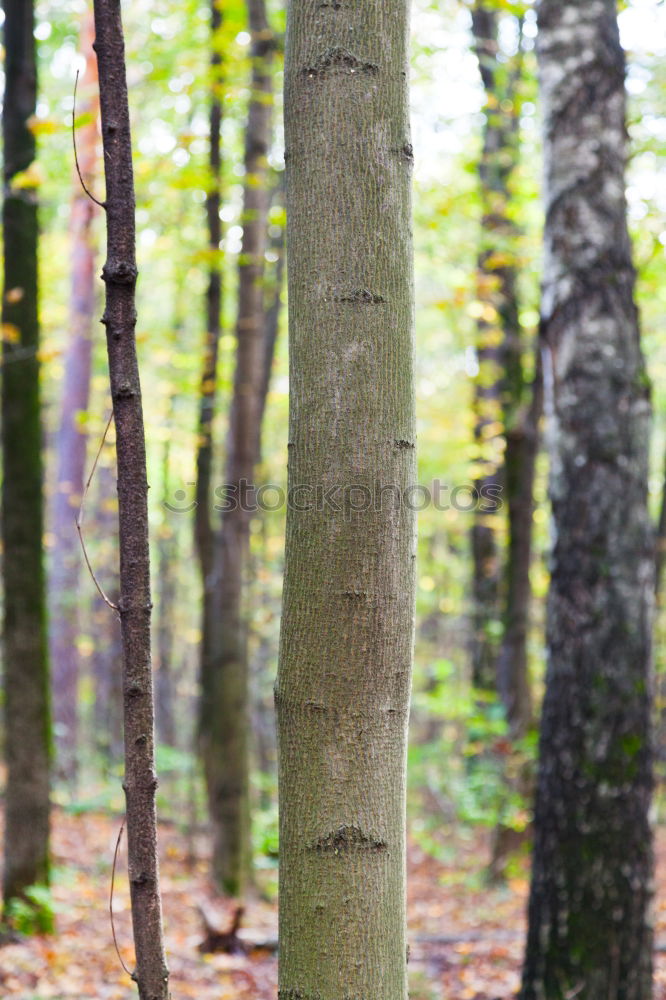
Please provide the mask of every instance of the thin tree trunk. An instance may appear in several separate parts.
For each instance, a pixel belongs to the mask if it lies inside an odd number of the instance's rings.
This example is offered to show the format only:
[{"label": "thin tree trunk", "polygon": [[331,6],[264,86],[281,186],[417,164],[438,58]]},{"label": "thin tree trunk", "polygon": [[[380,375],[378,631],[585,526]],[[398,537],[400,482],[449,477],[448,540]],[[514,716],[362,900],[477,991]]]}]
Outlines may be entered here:
[{"label": "thin tree trunk", "polygon": [[[516,226],[510,214],[512,177],[519,163],[520,84],[523,72],[521,45],[512,59],[501,59],[499,44],[500,14],[486,3],[478,1],[472,13],[473,38],[486,100],[483,150],[479,169],[483,210],[483,248],[479,259],[478,298],[487,314],[479,319],[479,366],[477,439],[496,427],[488,446],[504,438],[505,449],[492,462],[484,485],[502,486],[508,515],[508,550],[504,559],[500,559],[496,543],[496,514],[478,513],[474,531],[482,535],[493,569],[486,581],[493,604],[486,611],[482,600],[478,610],[480,631],[477,647],[484,663],[491,659],[492,678],[502,701],[513,737],[524,735],[533,719],[527,660],[527,641],[530,595],[529,569],[531,557],[533,482],[539,440],[538,427],[541,411],[541,381],[539,364],[531,388],[525,386],[517,281]],[[501,642],[484,639],[483,624],[491,610],[501,626]],[[483,565],[475,564],[474,580],[483,579]],[[523,25],[518,21],[519,39]]]},{"label": "thin tree trunk", "polygon": [[280,1000],[339,1000],[342,996],[376,1000],[406,1000],[405,928],[405,766],[413,635],[415,531],[408,490],[414,482],[413,311],[410,184],[412,160],[408,115],[408,3],[371,0],[361,5],[329,4],[317,6],[294,0],[288,10],[285,64],[285,132],[286,136],[290,358],[289,485],[294,492],[287,513],[286,568],[276,702],[278,718],[280,805]]},{"label": "thin tree trunk", "polygon": [[506,428],[505,477],[508,517],[508,549],[505,569],[504,628],[497,661],[497,684],[511,734],[514,739],[520,739],[526,734],[533,722],[532,694],[528,666],[527,646],[531,597],[530,572],[532,553],[534,498],[534,480],[540,440],[539,427],[543,405],[543,387],[540,352],[538,352],[534,377],[530,390],[530,401],[514,415],[512,425]]},{"label": "thin tree trunk", "polygon": [[164,953],[157,848],[155,793],[157,782],[154,759],[154,721],[150,643],[150,621],[151,609],[145,441],[140,385],[135,340],[135,288],[136,282],[134,196],[131,141],[120,0],[94,0],[94,4],[106,186],[107,258],[102,274],[106,287],[105,325],[116,436],[118,479],[120,558],[120,598],[118,606],[122,633],[125,758],[125,783],[129,875],[136,960],[135,976],[141,1000],[168,1000],[168,972]]},{"label": "thin tree trunk", "polygon": [[235,501],[224,509],[215,547],[213,614],[209,647],[205,649],[202,667],[201,741],[213,835],[212,872],[217,885],[230,895],[242,895],[249,875],[250,859],[248,726],[249,722],[248,673],[245,623],[242,614],[244,569],[248,553],[250,520],[248,484],[252,483],[259,452],[261,397],[266,362],[263,293],[263,277],[267,232],[268,190],[267,178],[272,109],[272,58],[275,42],[267,21],[264,0],[249,0],[248,10],[252,44],[252,82],[245,142],[245,179],[243,205],[243,234],[239,266],[239,289],[236,366],[231,407],[224,486],[234,491]]},{"label": "thin tree trunk", "polygon": [[3,127],[4,149],[4,185],[3,222],[4,252],[2,395],[2,448],[3,452],[2,525],[4,604],[4,660],[6,784],[3,895],[6,904],[32,884],[49,882],[49,797],[51,750],[50,712],[43,557],[42,440],[40,405],[38,347],[39,342],[37,253],[38,247],[37,191],[30,181],[29,171],[35,159],[35,140],[28,124],[35,112],[37,84],[33,5],[25,0],[4,0],[5,80]]},{"label": "thin tree trunk", "polygon": [[[51,513],[51,530],[55,540],[51,559],[49,587],[50,620],[50,648],[57,769],[60,776],[71,782],[76,780],[78,768],[78,697],[79,659],[76,643],[79,628],[78,599],[81,553],[75,525],[75,518],[81,502],[85,470],[87,432],[79,417],[88,410],[91,368],[93,315],[95,307],[95,250],[92,233],[94,205],[85,193],[75,171],[70,227],[72,244],[70,306],[70,335],[64,359],[64,374],[59,427],[56,440],[57,478]],[[92,120],[76,130],[79,168],[88,189],[92,188],[96,162],[98,133],[97,65],[92,48],[94,37],[94,21],[90,10],[85,15],[81,30],[81,47],[86,56],[86,67],[82,82],[83,98],[78,109]]]},{"label": "thin tree trunk", "polygon": [[648,385],[641,353],[624,190],[626,146],[624,66],[614,1],[540,0],[537,54],[544,112],[546,217],[542,327],[546,412],[550,420],[551,484],[554,535],[547,635],[547,684],[542,716],[539,772],[535,811],[535,843],[522,1000],[571,997],[648,1000],[652,991],[652,839],[648,815],[652,786],[652,743],[650,721],[651,612],[654,580],[653,538],[646,507],[650,410]]},{"label": "thin tree trunk", "polygon": [[[260,397],[259,429],[262,426],[269,389],[279,329],[283,294],[285,262],[285,229],[281,225],[278,232],[269,241],[269,247],[277,256],[274,268],[272,281],[265,290],[264,315],[265,344],[264,351],[264,366]],[[284,203],[284,173],[278,175],[277,182],[272,192],[271,202]],[[261,448],[259,448],[259,457],[261,457]]]},{"label": "thin tree trunk", "polygon": [[[477,305],[483,310],[477,321],[477,352],[479,372],[475,385],[475,438],[480,472],[476,484],[481,496],[492,487],[497,495],[503,490],[510,510],[513,499],[510,487],[518,488],[516,480],[507,478],[505,464],[509,435],[522,402],[523,388],[522,340],[518,312],[516,256],[516,226],[509,214],[511,179],[519,161],[519,83],[522,73],[521,51],[511,60],[501,59],[499,44],[500,13],[482,0],[477,0],[471,14],[474,45],[486,98],[483,145],[479,166],[480,191],[482,204],[482,245],[477,267]],[[477,688],[494,691],[498,688],[497,668],[505,601],[503,590],[504,564],[498,546],[500,509],[489,510],[486,504],[478,508],[472,532],[473,588],[472,681]],[[509,578],[516,573],[516,567],[509,568]],[[509,561],[514,552],[509,548]]]},{"label": "thin tree trunk", "polygon": [[[121,630],[117,615],[109,613],[109,609],[95,590],[93,594],[92,621],[96,643],[92,666],[95,691],[93,714],[94,733],[92,741],[107,765],[117,765],[123,758],[122,711],[122,678],[118,666],[122,659]],[[95,475],[96,499],[94,518],[86,536],[103,540],[104,552],[100,554],[100,565],[106,566],[103,585],[106,594],[114,604],[118,604],[119,594],[117,569],[114,565],[113,553],[117,550],[118,516],[115,458],[112,466],[100,461]]]},{"label": "thin tree trunk", "polygon": [[656,536],[655,577],[655,594],[659,597],[663,580],[663,575],[664,563],[666,559],[666,473],[662,489],[662,496]]},{"label": "thin tree trunk", "polygon": [[222,14],[219,0],[211,0],[211,99],[209,117],[209,150],[210,186],[206,200],[206,213],[210,256],[206,300],[206,313],[207,329],[201,387],[199,419],[199,439],[197,451],[197,464],[195,536],[203,583],[203,603],[202,646],[206,647],[210,630],[209,622],[213,552],[213,531],[210,514],[212,467],[213,455],[212,426],[215,410],[218,353],[221,328],[222,290],[222,274],[220,256],[222,233],[220,214],[221,202],[221,122],[222,118],[221,91],[223,82],[220,33],[222,26]]},{"label": "thin tree trunk", "polygon": [[[158,740],[167,746],[176,747],[175,699],[173,669],[173,640],[175,628],[174,615],[176,604],[176,571],[178,564],[178,549],[177,538],[169,517],[164,516],[158,536],[158,598],[156,638],[157,654],[157,668],[155,672],[155,705]],[[162,470],[162,496],[171,496],[169,482],[170,442],[168,437],[164,444]],[[173,408],[170,404],[166,423],[171,423]]]}]

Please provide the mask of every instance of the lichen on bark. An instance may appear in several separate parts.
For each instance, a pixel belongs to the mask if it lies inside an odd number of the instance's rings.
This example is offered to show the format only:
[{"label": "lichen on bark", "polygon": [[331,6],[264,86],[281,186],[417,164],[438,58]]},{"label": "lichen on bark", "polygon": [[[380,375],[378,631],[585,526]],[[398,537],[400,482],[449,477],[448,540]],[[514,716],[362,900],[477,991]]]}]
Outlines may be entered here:
[{"label": "lichen on bark", "polygon": [[614,1],[542,0],[539,9],[538,57],[544,110],[546,223],[542,319],[542,340],[551,472],[550,489],[554,527],[548,607],[547,684],[542,716],[539,775],[535,812],[535,844],[522,1000],[602,997],[645,1000],[651,996],[652,927],[648,910],[652,892],[652,842],[648,813],[652,786],[650,712],[651,617],[653,586],[653,538],[646,507],[650,407],[640,343],[624,191],[626,145],[624,67]]}]

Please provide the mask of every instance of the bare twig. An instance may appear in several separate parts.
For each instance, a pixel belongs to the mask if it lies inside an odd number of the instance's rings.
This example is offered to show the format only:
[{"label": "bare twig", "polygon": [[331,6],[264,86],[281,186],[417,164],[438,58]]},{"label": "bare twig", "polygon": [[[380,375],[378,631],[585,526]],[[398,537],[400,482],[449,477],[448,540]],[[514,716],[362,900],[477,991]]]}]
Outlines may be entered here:
[{"label": "bare twig", "polygon": [[85,485],[78,514],[76,520],[76,526],[84,557],[88,570],[97,590],[104,601],[112,610],[118,612],[119,608],[107,596],[99,583],[91,565],[86,548],[82,531],[82,527],[84,506],[88,491],[95,473],[100,456],[105,443],[109,428],[113,419],[113,409],[109,416],[90,474]]},{"label": "bare twig", "polygon": [[74,88],[72,116],[72,136],[75,165],[80,182],[84,192],[93,202],[104,209],[106,209],[106,203],[99,200],[92,194],[86,185],[81,172],[78,159],[76,140],[75,116],[76,112],[76,98],[79,74],[79,70],[77,70]]},{"label": "bare twig", "polygon": [[114,946],[121,965],[125,972],[134,980],[135,976],[129,969],[125,963],[119,950],[115,929],[113,909],[113,900],[115,877],[117,858],[125,823],[124,817],[119,831],[115,847],[113,860],[109,902],[109,910],[111,927]]}]

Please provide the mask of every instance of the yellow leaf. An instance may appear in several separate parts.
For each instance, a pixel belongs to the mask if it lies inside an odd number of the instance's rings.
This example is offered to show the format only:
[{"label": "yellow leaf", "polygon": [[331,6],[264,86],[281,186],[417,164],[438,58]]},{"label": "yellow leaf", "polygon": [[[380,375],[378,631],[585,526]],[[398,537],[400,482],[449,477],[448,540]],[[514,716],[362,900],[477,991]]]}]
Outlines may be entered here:
[{"label": "yellow leaf", "polygon": [[20,329],[16,325],[9,323],[2,323],[2,339],[8,343],[19,343],[21,339]]}]

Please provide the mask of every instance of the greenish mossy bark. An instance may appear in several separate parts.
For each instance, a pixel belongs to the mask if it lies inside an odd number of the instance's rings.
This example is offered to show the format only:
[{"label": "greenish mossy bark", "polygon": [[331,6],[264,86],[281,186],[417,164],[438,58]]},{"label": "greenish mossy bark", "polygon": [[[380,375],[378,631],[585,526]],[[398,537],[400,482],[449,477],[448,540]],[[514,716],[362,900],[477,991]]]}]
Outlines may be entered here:
[{"label": "greenish mossy bark", "polygon": [[238,316],[236,329],[237,349],[224,482],[231,504],[222,499],[222,520],[215,539],[209,595],[208,632],[204,637],[202,656],[202,690],[200,735],[213,836],[212,875],[218,886],[229,895],[242,896],[250,876],[251,854],[249,799],[249,720],[247,644],[242,602],[245,568],[249,547],[251,487],[259,454],[261,417],[263,410],[262,392],[266,389],[266,332],[263,279],[269,198],[268,157],[271,134],[273,81],[272,66],[275,44],[263,0],[248,0],[248,18],[252,41],[251,91],[245,137],[245,176],[242,219],[243,233],[239,264]]},{"label": "greenish mossy bark", "polygon": [[535,811],[535,843],[522,1000],[599,1000],[649,1000],[652,990],[652,921],[649,913],[653,875],[652,839],[648,815],[652,785],[652,739],[650,725],[651,618],[654,574],[653,535],[646,508],[650,406],[633,294],[635,277],[627,228],[624,180],[626,149],[624,66],[614,0],[540,0],[538,54],[544,115],[546,224],[542,319],[542,340],[551,465],[550,489],[554,529],[547,628],[547,684],[542,716],[539,772]]},{"label": "greenish mossy bark", "polygon": [[280,822],[280,999],[327,1000],[406,1000],[405,918],[405,767],[413,634],[415,524],[405,493],[414,482],[413,307],[410,182],[412,159],[408,114],[408,3],[373,0],[357,5],[292,0],[288,10],[285,64],[285,110],[290,383],[289,482],[292,493],[287,518],[286,559],[279,669],[276,688],[279,752]]},{"label": "greenish mossy bark", "polygon": [[4,40],[6,56],[3,128],[4,148],[4,191],[3,214],[4,256],[2,390],[2,446],[3,454],[2,521],[4,608],[4,660],[6,784],[3,894],[6,905],[30,885],[49,882],[49,839],[51,740],[43,555],[42,442],[39,379],[38,275],[37,270],[38,233],[37,192],[29,172],[35,161],[35,139],[27,124],[35,112],[37,82],[33,6],[25,0],[5,0]]}]

